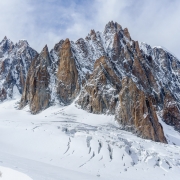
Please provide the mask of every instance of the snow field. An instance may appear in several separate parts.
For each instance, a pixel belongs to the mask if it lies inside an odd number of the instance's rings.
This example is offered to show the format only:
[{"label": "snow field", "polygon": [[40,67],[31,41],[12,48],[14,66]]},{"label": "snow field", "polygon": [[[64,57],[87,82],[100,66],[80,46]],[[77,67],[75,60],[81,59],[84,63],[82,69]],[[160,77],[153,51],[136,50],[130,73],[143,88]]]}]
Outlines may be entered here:
[{"label": "snow field", "polygon": [[42,112],[37,115],[31,115],[27,106],[22,110],[17,110],[17,100],[14,99],[0,104],[0,166],[8,167],[28,175],[32,180],[63,180],[82,179],[93,180],[100,179],[105,180],[116,179],[131,180],[166,179],[178,179],[180,174],[180,142],[179,133],[175,132],[172,128],[164,124],[163,125],[164,130],[170,144],[155,143],[149,140],[142,139],[129,132],[121,130],[118,125],[114,120],[114,116],[100,115],[91,114],[76,107],[74,103],[72,105],[64,107],[58,106],[53,106]]}]

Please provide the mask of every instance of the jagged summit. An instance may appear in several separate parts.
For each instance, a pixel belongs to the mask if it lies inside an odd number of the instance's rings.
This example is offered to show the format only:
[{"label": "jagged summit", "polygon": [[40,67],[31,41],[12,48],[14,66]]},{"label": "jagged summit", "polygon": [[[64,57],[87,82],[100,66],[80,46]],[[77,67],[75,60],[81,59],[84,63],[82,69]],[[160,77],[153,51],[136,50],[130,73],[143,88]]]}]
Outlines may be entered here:
[{"label": "jagged summit", "polygon": [[36,60],[38,60],[43,64],[47,66],[50,66],[51,62],[50,54],[49,53],[48,47],[46,44],[45,46],[40,53],[38,59]]},{"label": "jagged summit", "polygon": [[0,101],[2,101],[6,99],[13,98],[13,89],[16,87],[21,95],[22,94],[27,74],[27,72],[31,63],[32,59],[36,56],[37,52],[30,47],[29,46],[27,42],[28,41],[21,40],[17,43],[14,46],[14,44],[11,40],[6,37],[1,41],[0,46],[0,59],[1,57],[0,64]]},{"label": "jagged summit", "polygon": [[107,24],[106,25],[104,31],[104,33],[112,32],[115,33],[119,33],[117,32],[122,31],[122,26],[116,22],[111,21]]},{"label": "jagged summit", "polygon": [[70,42],[69,38],[66,38],[65,41],[65,43],[69,43]]},{"label": "jagged summit", "polygon": [[49,56],[49,52],[48,47],[49,46],[45,45],[40,53],[40,56],[44,57],[44,58],[48,56]]},{"label": "jagged summit", "polygon": [[3,39],[3,40],[7,40],[7,36],[6,35]]},{"label": "jagged summit", "polygon": [[29,46],[29,44],[27,40],[22,39],[18,41],[17,45],[18,47],[22,47],[25,46],[25,47]]},{"label": "jagged summit", "polygon": [[47,44],[46,44],[43,49],[42,51],[48,52],[46,51],[48,51],[48,47]]},{"label": "jagged summit", "polygon": [[0,50],[4,53],[8,53],[10,50],[11,52],[14,47],[14,43],[9,39],[5,36],[4,38],[0,43]]},{"label": "jagged summit", "polygon": [[[0,76],[2,80],[0,86],[0,98],[2,101],[8,97],[13,96],[13,87],[17,86],[19,91],[22,95],[20,106],[21,109],[28,104],[32,113],[35,114],[47,108],[55,103],[66,105],[70,105],[76,98],[76,104],[81,108],[92,113],[102,114],[112,114],[121,126],[121,128],[132,132],[144,138],[150,139],[166,143],[167,142],[163,132],[162,126],[159,122],[159,117],[168,124],[174,126],[176,130],[180,131],[180,113],[179,109],[180,105],[180,61],[164,49],[160,48],[154,48],[144,43],[140,43],[132,39],[127,28],[123,29],[118,23],[111,21],[105,27],[103,32],[91,30],[85,39],[81,38],[74,42],[67,39],[59,41],[50,52],[46,44],[40,54],[37,53],[28,46],[23,46],[23,48],[10,46],[11,43],[6,46],[1,42],[0,47],[2,50],[1,57],[5,56],[4,49],[8,49],[9,55],[3,59],[1,66]],[[20,45],[27,44],[23,40]]]},{"label": "jagged summit", "polygon": [[9,39],[6,37],[8,36],[5,36],[0,43],[7,42],[11,42],[14,43]]}]

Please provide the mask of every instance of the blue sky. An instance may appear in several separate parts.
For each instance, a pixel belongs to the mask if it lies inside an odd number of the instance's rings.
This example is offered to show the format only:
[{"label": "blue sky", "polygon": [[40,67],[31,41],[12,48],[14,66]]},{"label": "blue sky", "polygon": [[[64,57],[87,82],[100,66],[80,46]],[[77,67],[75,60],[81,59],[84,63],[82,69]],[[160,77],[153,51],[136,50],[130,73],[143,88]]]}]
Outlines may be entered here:
[{"label": "blue sky", "polygon": [[146,42],[153,46],[160,45],[165,47],[173,53],[180,59],[180,19],[179,21],[180,13],[180,0],[152,0],[148,1],[144,0],[65,0],[5,0],[0,2],[0,39],[2,39],[5,35],[13,41],[15,42],[21,39],[27,39],[30,45],[34,48],[39,51],[43,48],[47,43],[50,49],[61,39],[69,38],[75,41],[80,37],[84,37],[89,33],[91,29],[95,29],[97,31],[103,31],[105,24],[112,20],[117,22],[122,25],[123,28],[127,27],[133,39],[136,40]]}]

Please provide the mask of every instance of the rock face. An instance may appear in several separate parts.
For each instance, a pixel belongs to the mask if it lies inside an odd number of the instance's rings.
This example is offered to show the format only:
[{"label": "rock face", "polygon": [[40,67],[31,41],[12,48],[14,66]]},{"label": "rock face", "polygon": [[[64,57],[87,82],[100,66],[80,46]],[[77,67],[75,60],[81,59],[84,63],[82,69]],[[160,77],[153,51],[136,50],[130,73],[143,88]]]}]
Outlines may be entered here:
[{"label": "rock face", "polygon": [[68,40],[70,39],[62,40],[56,44],[53,49],[49,52],[46,46],[39,55],[29,47],[26,41],[21,41],[15,45],[5,37],[0,44],[0,99],[3,100],[13,96],[13,87],[16,85],[20,93],[23,92],[20,104],[20,109],[29,104],[31,112],[35,114],[45,109],[54,103],[60,103],[66,105],[70,104],[78,97],[75,103],[88,112],[100,114],[109,114],[114,115],[115,119],[118,121],[122,128],[137,134],[141,137],[161,142],[166,143],[166,139],[164,135],[162,127],[158,120],[159,117],[166,123],[173,126],[180,132],[180,114],[179,110],[180,104],[180,61],[161,47],[151,47],[144,43],[140,43],[132,39],[127,28],[123,29],[119,24],[111,21],[105,27],[103,33],[91,30],[85,39],[81,38],[75,42]]},{"label": "rock face", "polygon": [[90,77],[87,82],[84,86],[82,90],[79,98],[77,102],[81,107],[81,108],[89,111],[90,112],[100,114],[98,113],[103,113],[114,114],[118,98],[117,96],[121,87],[121,83],[119,78],[118,77],[115,73],[108,57],[103,56],[97,60],[94,65],[94,69],[93,73]]},{"label": "rock face", "polygon": [[122,81],[122,89],[119,94],[119,105],[117,109],[116,118],[120,124],[121,124],[123,129],[128,130],[134,132],[144,138],[166,143],[166,139],[164,136],[163,130],[161,125],[159,124],[157,116],[155,107],[153,105],[153,101],[152,97],[148,96],[146,96],[144,92],[138,89],[135,83],[129,78],[124,78]]},{"label": "rock face", "polygon": [[57,77],[58,84],[57,87],[57,93],[59,100],[65,104],[69,104],[70,103],[74,100],[78,93],[80,89],[78,79],[78,72],[76,66],[75,60],[71,51],[71,45],[69,39],[66,39],[62,45],[61,49],[60,50],[60,60],[58,68]]},{"label": "rock face", "polygon": [[39,56],[36,57],[31,64],[28,73],[25,88],[22,96],[20,104],[20,108],[22,108],[28,103],[29,103],[30,109],[33,114],[35,114],[40,111],[47,108],[49,106],[50,100],[50,93],[49,86],[50,76],[48,70],[48,68],[51,64],[50,56],[48,50],[47,46],[45,46]]},{"label": "rock face", "polygon": [[66,41],[61,41],[55,45],[54,49],[49,52],[46,45],[40,54],[40,55],[35,58],[31,64],[28,73],[25,88],[21,100],[20,105],[20,109],[24,107],[25,105],[29,104],[31,112],[35,114],[49,107],[49,105],[57,100],[61,103],[65,105],[71,103],[75,99],[78,94],[79,90],[78,72],[76,66],[75,60],[71,51],[71,45],[69,39],[64,40]]},{"label": "rock face", "polygon": [[173,97],[168,92],[165,97],[164,103],[163,114],[163,119],[165,123],[169,125],[174,126],[176,130],[180,132],[180,114],[179,105]]},{"label": "rock face", "polygon": [[0,101],[2,101],[8,98],[13,98],[13,89],[16,88],[19,94],[22,94],[24,87],[28,69],[29,69],[31,63],[33,58],[37,55],[37,52],[30,47],[27,41],[23,40],[21,40],[17,43],[15,44],[6,37],[0,42]]},{"label": "rock face", "polygon": [[148,73],[148,77],[151,84],[150,83],[152,91],[153,89],[153,94],[156,100],[155,104],[158,106],[157,110],[161,110],[163,111],[162,120],[168,124],[174,126],[174,128],[180,132],[179,127],[180,120],[179,115],[179,111],[180,93],[179,95],[180,89],[180,61],[175,57],[167,51],[160,47],[156,47],[152,48],[148,45],[143,43],[141,43],[141,50],[145,59],[147,59],[146,61],[146,65],[145,69],[149,72],[151,71],[151,73]]},{"label": "rock face", "polygon": [[[158,121],[158,118],[156,112],[163,110],[162,120],[174,126],[178,131],[179,127],[179,109],[178,111],[179,103],[179,76],[176,75],[180,70],[179,62],[176,58],[166,51],[159,47],[152,48],[148,45],[143,43],[140,44],[136,41],[132,40],[127,29],[123,30],[121,26],[116,23],[111,22],[106,25],[104,32],[101,34],[95,32],[91,33],[91,36],[87,38],[89,42],[91,38],[95,41],[99,37],[98,43],[103,43],[99,46],[100,50],[97,54],[93,51],[98,60],[94,64],[94,70],[90,72],[89,78],[83,86],[77,103],[81,108],[94,113],[101,113],[114,114],[117,121],[121,124],[122,128],[134,132],[144,138],[151,139],[155,141],[166,142],[162,127]],[[171,102],[175,101],[176,105],[167,106],[166,100],[167,98],[166,88],[168,89],[170,96],[176,98],[169,101]],[[173,109],[172,114],[168,111]],[[114,82],[112,77],[116,77]],[[101,51],[102,55],[98,58]],[[109,69],[111,69],[111,73],[109,73]]]}]

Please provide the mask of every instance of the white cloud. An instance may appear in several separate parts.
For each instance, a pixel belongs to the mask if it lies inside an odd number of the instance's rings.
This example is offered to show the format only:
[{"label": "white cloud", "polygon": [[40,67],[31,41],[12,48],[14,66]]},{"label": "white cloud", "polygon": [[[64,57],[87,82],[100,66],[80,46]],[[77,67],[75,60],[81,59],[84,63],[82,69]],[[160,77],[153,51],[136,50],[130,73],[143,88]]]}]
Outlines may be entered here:
[{"label": "white cloud", "polygon": [[140,41],[144,41],[148,43],[153,46],[158,45],[164,46],[172,52],[178,57],[180,58],[180,34],[179,36],[180,28],[180,23],[179,19],[180,15],[180,0],[167,0],[161,1],[153,0],[149,1],[139,0],[110,0],[112,1],[106,0],[97,0],[95,4],[97,9],[97,20],[95,17],[95,21],[96,21],[102,25],[106,23],[107,21],[112,20],[116,21],[124,27],[128,27],[130,33],[133,39]]},{"label": "white cloud", "polygon": [[153,0],[149,1],[139,0],[88,0],[84,1],[80,0],[69,0],[65,1],[61,0],[45,0],[47,1],[39,0],[7,0],[3,1],[0,1],[0,26],[1,24],[0,33],[0,38],[6,35],[15,42],[19,39],[27,39],[31,46],[40,51],[46,43],[51,48],[61,39],[69,38],[73,40],[76,40],[81,37],[85,37],[91,29],[99,30],[102,31],[106,23],[111,20],[116,21],[124,27],[128,27],[130,33],[133,39],[146,42],[152,45],[159,45],[164,46],[180,58],[180,52],[179,48],[180,44],[180,23],[179,19],[180,15],[180,0],[165,0],[161,1]]},{"label": "white cloud", "polygon": [[48,4],[45,6],[40,7],[41,3],[40,3],[38,7],[38,3],[33,4],[31,0],[8,0],[4,1],[0,1],[0,8],[1,6],[0,15],[0,26],[1,24],[0,33],[0,38],[2,39],[5,35],[9,38],[14,42],[16,42],[20,39],[27,39],[29,43],[31,46],[39,51],[46,45],[44,44],[49,44],[51,48],[55,43],[59,41],[60,36],[59,36],[55,27],[53,27],[53,22],[55,25],[55,21],[53,21],[53,17],[49,11],[48,10]]}]

